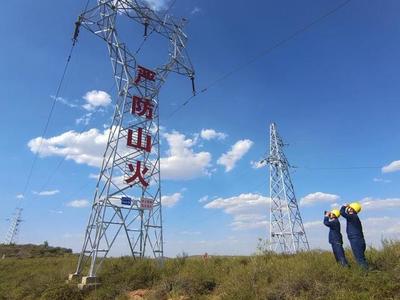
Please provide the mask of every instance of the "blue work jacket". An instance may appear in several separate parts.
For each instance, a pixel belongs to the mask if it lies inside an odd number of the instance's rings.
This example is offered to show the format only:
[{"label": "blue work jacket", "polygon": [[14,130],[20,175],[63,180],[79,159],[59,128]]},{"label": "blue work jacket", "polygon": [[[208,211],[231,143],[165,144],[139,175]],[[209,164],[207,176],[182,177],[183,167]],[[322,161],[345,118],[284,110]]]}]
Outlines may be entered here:
[{"label": "blue work jacket", "polygon": [[349,240],[358,239],[364,239],[363,231],[361,222],[357,214],[358,213],[348,214],[346,211],[346,207],[342,206],[340,210],[341,215],[347,220],[346,232]]},{"label": "blue work jacket", "polygon": [[325,225],[330,228],[329,235],[329,243],[334,244],[334,243],[338,243],[343,244],[342,236],[341,232],[341,228],[339,220],[336,218],[330,219],[329,217],[325,216],[324,219],[324,225]]}]

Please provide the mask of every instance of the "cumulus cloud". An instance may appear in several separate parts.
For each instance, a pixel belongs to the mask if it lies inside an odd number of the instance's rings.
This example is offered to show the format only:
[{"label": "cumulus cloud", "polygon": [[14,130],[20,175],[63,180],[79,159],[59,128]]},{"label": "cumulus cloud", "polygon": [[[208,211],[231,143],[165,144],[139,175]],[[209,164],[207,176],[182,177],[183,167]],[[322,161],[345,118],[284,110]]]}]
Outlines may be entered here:
[{"label": "cumulus cloud", "polygon": [[385,173],[389,173],[393,172],[400,171],[400,160],[396,160],[398,161],[394,161],[387,165],[383,167],[382,168],[382,172]]},{"label": "cumulus cloud", "polygon": [[97,129],[92,129],[81,133],[72,130],[56,136],[46,139],[47,138],[38,137],[33,139],[28,142],[28,146],[33,153],[38,153],[41,157],[54,156],[59,156],[64,157],[68,160],[72,160],[79,164],[85,164],[96,167],[100,167],[102,162],[102,156],[105,149],[109,133],[109,129],[101,132]]},{"label": "cumulus cloud", "polygon": [[48,190],[46,191],[37,192],[35,191],[32,193],[39,196],[52,196],[57,194],[61,191],[57,190]]},{"label": "cumulus cloud", "polygon": [[340,197],[337,195],[319,192],[315,192],[317,193],[311,193],[302,198],[300,204],[303,205],[312,205],[316,203],[326,203],[333,202],[337,201]]},{"label": "cumulus cloud", "polygon": [[399,218],[386,216],[382,216],[380,217],[372,217],[362,220],[364,232],[367,243],[371,243],[375,245],[375,246],[379,246],[382,239],[388,238],[389,239],[396,239],[400,238],[400,222]]},{"label": "cumulus cloud", "polygon": [[166,157],[162,157],[160,161],[161,167],[161,174],[163,179],[182,180],[188,180],[210,174],[209,169],[212,155],[208,152],[194,152],[193,147],[196,143],[195,139],[186,138],[184,135],[176,131],[169,133],[165,133],[164,136],[166,139],[169,146]]},{"label": "cumulus cloud", "polygon": [[[53,137],[47,138],[38,137],[33,139],[28,142],[28,146],[33,153],[38,153],[41,157],[54,156],[60,156],[73,161],[79,164],[84,164],[95,167],[101,167],[102,159],[110,131],[110,129],[102,131],[95,129],[91,129],[80,133],[72,130]],[[164,179],[179,180],[188,180],[211,174],[209,169],[212,156],[208,151],[196,152],[193,148],[198,140],[188,138],[184,135],[175,131],[171,133],[165,133],[163,136],[167,141],[169,148],[165,156],[160,159],[161,169],[161,174]]]},{"label": "cumulus cloud", "polygon": [[231,215],[233,218],[231,225],[233,229],[238,230],[260,228],[266,227],[268,222],[267,219],[267,204],[270,203],[270,198],[257,194],[247,193],[249,194],[240,194],[240,195],[227,198],[218,198],[204,205],[204,208],[209,209],[222,209],[227,214]]},{"label": "cumulus cloud", "polygon": [[76,208],[83,208],[89,206],[89,201],[85,199],[80,199],[78,200],[74,200],[67,203],[66,206]]},{"label": "cumulus cloud", "polygon": [[17,197],[15,198],[20,199],[24,199],[24,195],[20,194],[19,194],[15,196]]},{"label": "cumulus cloud", "polygon": [[161,197],[161,202],[164,207],[172,207],[176,205],[182,198],[183,197],[181,193],[178,192],[171,195],[166,195]]},{"label": "cumulus cloud", "polygon": [[400,207],[400,198],[389,198],[383,199],[368,197],[362,199],[361,202],[363,209],[372,209],[370,210],[379,209],[388,209],[398,207]]},{"label": "cumulus cloud", "polygon": [[94,90],[87,92],[83,97],[83,99],[87,102],[82,107],[88,111],[92,111],[98,107],[105,107],[111,104],[111,96],[106,92],[99,90]]},{"label": "cumulus cloud", "polygon": [[252,147],[253,143],[251,140],[247,139],[243,140],[240,140],[235,143],[231,148],[231,150],[226,153],[222,154],[222,156],[218,159],[217,163],[221,165],[225,166],[225,171],[228,172],[232,170],[235,166],[236,164],[249,150]]},{"label": "cumulus cloud", "polygon": [[228,136],[224,133],[215,131],[214,129],[202,129],[200,134],[201,138],[205,139],[206,140],[218,139],[221,140],[225,139]]}]

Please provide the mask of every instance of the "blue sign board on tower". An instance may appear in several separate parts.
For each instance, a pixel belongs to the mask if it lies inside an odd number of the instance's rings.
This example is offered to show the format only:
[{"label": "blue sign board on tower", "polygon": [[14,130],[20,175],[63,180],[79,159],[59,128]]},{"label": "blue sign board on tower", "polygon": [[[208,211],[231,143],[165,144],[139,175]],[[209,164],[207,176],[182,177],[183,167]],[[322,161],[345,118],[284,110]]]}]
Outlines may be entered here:
[{"label": "blue sign board on tower", "polygon": [[129,197],[121,197],[121,204],[124,205],[131,205],[132,203],[132,199]]}]

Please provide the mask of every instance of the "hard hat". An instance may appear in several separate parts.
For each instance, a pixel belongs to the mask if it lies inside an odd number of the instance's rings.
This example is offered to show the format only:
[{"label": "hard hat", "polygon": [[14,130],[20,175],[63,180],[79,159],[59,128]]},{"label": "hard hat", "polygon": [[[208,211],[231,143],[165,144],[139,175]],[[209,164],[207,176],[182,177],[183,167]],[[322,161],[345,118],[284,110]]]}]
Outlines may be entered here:
[{"label": "hard hat", "polygon": [[362,208],[360,203],[358,202],[354,202],[350,204],[349,207],[350,207],[355,211],[358,213],[361,211],[361,207]]},{"label": "hard hat", "polygon": [[333,209],[332,211],[331,209],[331,214],[335,215],[338,219],[340,216],[340,211],[337,209]]}]

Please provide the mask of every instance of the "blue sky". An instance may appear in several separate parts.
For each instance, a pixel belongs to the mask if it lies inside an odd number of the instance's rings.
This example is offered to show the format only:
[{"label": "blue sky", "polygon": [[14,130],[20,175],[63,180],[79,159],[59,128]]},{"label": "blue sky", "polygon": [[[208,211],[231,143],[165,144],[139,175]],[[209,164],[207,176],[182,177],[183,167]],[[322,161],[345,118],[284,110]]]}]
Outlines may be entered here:
[{"label": "blue sky", "polygon": [[[358,200],[364,203],[362,217],[368,244],[379,245],[381,237],[399,237],[400,223],[396,217],[400,206],[399,99],[398,78],[400,45],[398,38],[400,31],[397,13],[400,7],[399,1],[366,1],[353,0],[344,8],[272,52],[245,67],[198,96],[172,117],[168,117],[191,93],[190,81],[173,75],[161,91],[162,157],[165,163],[171,160],[178,161],[177,165],[166,164],[162,170],[163,177],[165,249],[168,256],[185,251],[193,255],[206,252],[213,254],[248,254],[255,251],[258,237],[267,237],[268,189],[268,168],[254,168],[252,163],[264,158],[268,145],[268,127],[271,122],[276,122],[281,135],[290,145],[286,148],[288,160],[296,167],[291,174],[311,245],[315,248],[327,248],[327,229],[321,224],[323,211],[334,205]],[[106,46],[83,29],[44,142],[44,146],[35,166],[32,179],[22,202],[24,221],[19,239],[21,243],[41,243],[46,240],[51,244],[80,249],[96,181],[92,177],[98,173],[97,161],[104,145],[106,125],[110,122],[115,91]],[[25,1],[5,2],[0,13],[2,44],[0,48],[0,96],[2,104],[1,180],[0,236],[4,236],[8,228],[7,218],[11,215],[23,190],[30,167],[34,158],[35,142],[41,135],[71,43],[74,22],[84,6],[83,1]],[[250,1],[242,2],[222,1],[178,0],[171,11],[175,15],[188,17],[188,50],[196,70],[198,90],[202,89],[227,72],[244,63],[338,5],[341,1]],[[150,66],[166,60],[166,54],[149,41],[143,60]],[[133,47],[140,45],[141,28],[134,24],[133,36],[123,22],[121,29]],[[169,1],[153,0],[149,2],[161,11],[168,5]],[[55,173],[56,167],[66,155],[66,159]],[[348,167],[369,167],[360,169],[342,169]]]}]

